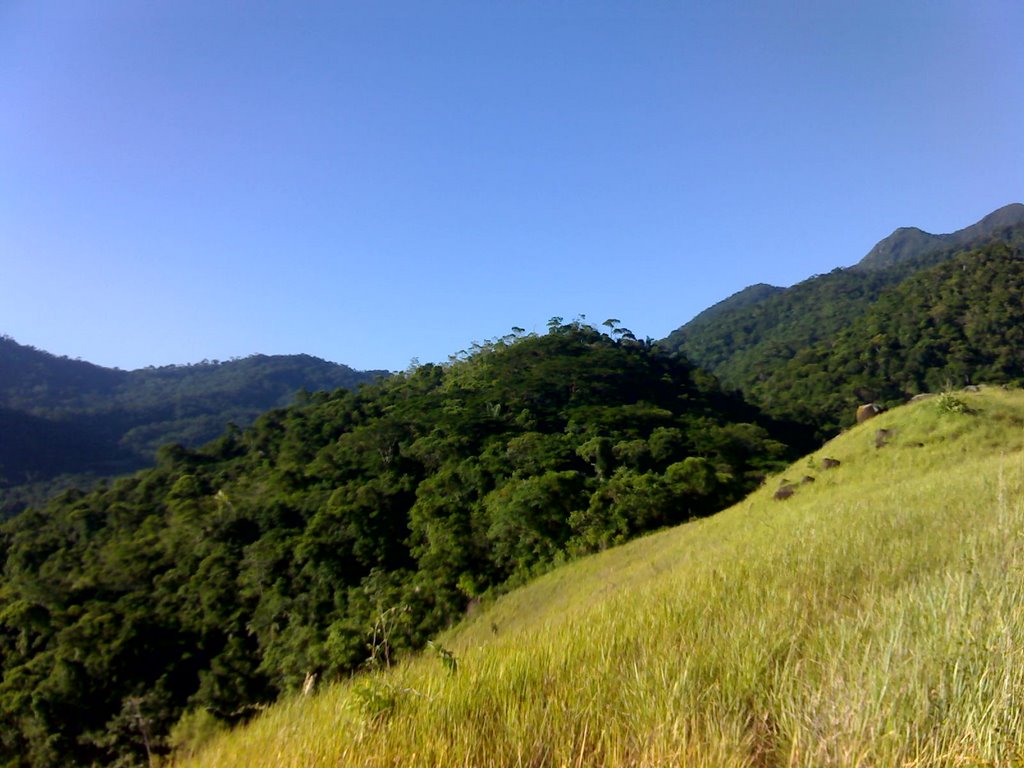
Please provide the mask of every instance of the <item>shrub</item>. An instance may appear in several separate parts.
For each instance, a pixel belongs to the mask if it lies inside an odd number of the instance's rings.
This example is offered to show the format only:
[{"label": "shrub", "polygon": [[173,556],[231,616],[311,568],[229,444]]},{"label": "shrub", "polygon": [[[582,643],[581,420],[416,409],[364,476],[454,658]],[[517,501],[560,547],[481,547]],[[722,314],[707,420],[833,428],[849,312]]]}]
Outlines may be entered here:
[{"label": "shrub", "polygon": [[936,400],[936,406],[940,412],[965,415],[971,412],[965,401],[955,394],[951,392],[942,392]]}]

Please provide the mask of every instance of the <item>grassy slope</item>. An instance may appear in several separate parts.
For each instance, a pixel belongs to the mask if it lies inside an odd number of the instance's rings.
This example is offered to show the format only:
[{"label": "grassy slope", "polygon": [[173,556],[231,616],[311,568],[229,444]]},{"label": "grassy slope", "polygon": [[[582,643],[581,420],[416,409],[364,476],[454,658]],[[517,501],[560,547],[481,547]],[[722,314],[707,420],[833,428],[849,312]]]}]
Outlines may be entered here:
[{"label": "grassy slope", "polygon": [[[425,655],[397,669],[282,703],[245,728],[223,735],[189,764],[206,768],[369,765],[378,766],[827,766],[1019,765],[1024,759],[1024,580],[1024,393],[991,390],[965,397],[975,415],[942,413],[931,399],[891,412],[846,433],[790,469],[786,478],[816,477],[785,502],[771,499],[780,477],[728,511],[560,568],[497,602],[440,640],[458,658],[458,672],[450,675],[438,657]],[[889,445],[877,450],[873,441],[879,427],[895,430]],[[824,455],[842,460],[841,468],[816,469]]]}]

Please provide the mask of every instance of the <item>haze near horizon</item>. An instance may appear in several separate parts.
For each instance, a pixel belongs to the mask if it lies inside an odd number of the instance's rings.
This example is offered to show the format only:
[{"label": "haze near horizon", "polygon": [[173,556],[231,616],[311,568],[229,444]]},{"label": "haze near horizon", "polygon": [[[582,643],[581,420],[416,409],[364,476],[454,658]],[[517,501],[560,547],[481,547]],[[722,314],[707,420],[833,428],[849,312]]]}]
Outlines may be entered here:
[{"label": "haze near horizon", "polygon": [[160,7],[121,0],[86,6],[16,0],[0,10],[0,254],[0,332],[48,351],[125,369],[253,354],[306,353],[362,369],[402,369],[414,358],[431,363],[514,326],[541,331],[551,315],[619,318],[639,336],[663,337],[706,307],[755,282],[785,285],[856,261],[898,226],[951,233],[1022,197],[1024,109],[1014,97],[1024,76],[1014,34],[1024,23],[1024,8],[1010,1],[894,6],[888,3],[650,3],[638,8],[609,3],[307,3],[182,2]]}]

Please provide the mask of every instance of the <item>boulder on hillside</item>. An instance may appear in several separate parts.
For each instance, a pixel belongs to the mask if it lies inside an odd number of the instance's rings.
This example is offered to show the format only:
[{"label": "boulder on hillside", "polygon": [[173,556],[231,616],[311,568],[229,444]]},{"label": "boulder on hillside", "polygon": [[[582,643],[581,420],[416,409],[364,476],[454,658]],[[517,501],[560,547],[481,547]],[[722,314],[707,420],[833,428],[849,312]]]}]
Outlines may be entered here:
[{"label": "boulder on hillside", "polygon": [[784,485],[776,490],[773,496],[773,499],[779,501],[785,500],[793,496],[796,490],[796,486],[791,484]]},{"label": "boulder on hillside", "polygon": [[882,407],[874,403],[868,403],[858,407],[856,414],[856,420],[857,424],[861,424],[879,414],[883,411]]}]

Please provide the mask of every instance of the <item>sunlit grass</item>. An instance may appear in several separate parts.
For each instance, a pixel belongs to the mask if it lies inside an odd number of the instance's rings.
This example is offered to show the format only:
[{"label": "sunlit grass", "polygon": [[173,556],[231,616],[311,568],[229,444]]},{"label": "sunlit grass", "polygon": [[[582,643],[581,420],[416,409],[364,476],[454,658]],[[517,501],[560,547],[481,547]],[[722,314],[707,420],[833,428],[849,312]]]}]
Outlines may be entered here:
[{"label": "sunlit grass", "polygon": [[[559,569],[500,600],[439,640],[459,661],[455,675],[434,655],[425,655],[388,672],[283,702],[246,727],[219,737],[188,765],[208,768],[290,766],[1020,766],[1024,755],[1024,394],[988,391],[965,397],[974,415],[942,414],[930,400],[883,415],[840,437],[784,474],[788,481],[816,478],[783,503],[771,498],[781,476],[721,515],[651,536]],[[888,446],[874,448],[877,429],[893,430]],[[843,462],[836,470],[819,470],[825,455]],[[380,694],[387,706],[375,708],[367,692]]]}]

